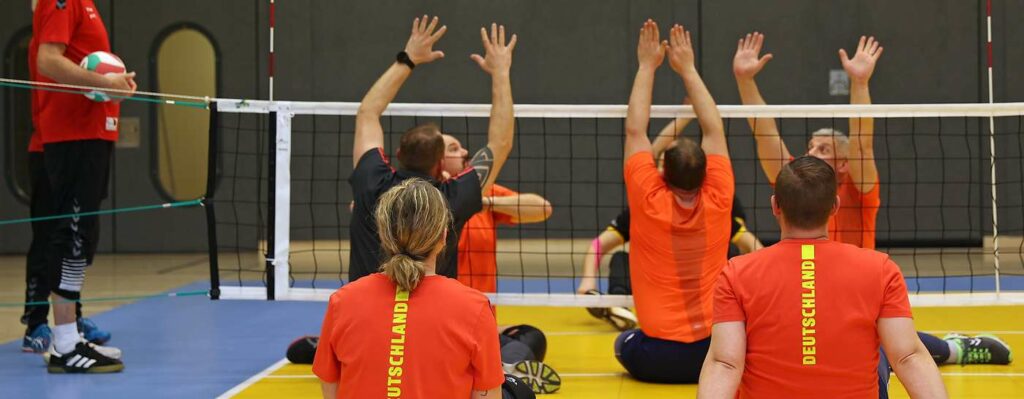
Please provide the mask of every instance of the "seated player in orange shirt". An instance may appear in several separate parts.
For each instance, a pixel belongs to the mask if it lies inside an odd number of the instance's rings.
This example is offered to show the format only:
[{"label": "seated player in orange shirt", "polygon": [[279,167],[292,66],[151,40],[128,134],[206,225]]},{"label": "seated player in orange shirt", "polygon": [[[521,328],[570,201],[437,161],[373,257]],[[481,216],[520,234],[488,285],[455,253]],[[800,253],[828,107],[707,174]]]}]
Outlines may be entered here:
[{"label": "seated player in orange shirt", "polygon": [[[849,123],[850,136],[833,129],[822,129],[813,133],[808,145],[807,155],[820,158],[836,170],[840,208],[829,220],[829,238],[868,249],[875,249],[876,221],[880,202],[880,182],[873,151],[874,118],[850,118]],[[970,337],[953,333],[943,339],[921,332],[920,336],[937,364],[1008,364],[1011,360],[1010,347],[996,337],[989,335]],[[769,53],[759,58],[764,39],[764,34],[755,32],[740,39],[733,66],[743,105],[765,105],[754,78],[773,56]],[[839,50],[840,60],[851,81],[850,104],[871,104],[869,82],[883,49],[875,39],[861,36],[855,56],[850,59],[844,49]],[[769,180],[773,185],[780,169],[793,158],[780,136],[774,118],[758,118],[749,120],[757,145],[757,150],[761,165]]]},{"label": "seated player in orange shirt", "polygon": [[[629,241],[630,212],[627,207],[616,218],[611,220],[607,228],[594,239],[584,258],[582,276],[577,289],[578,294],[602,295],[598,288],[598,273],[604,254],[613,253],[609,262],[608,293],[614,295],[632,295],[629,273],[628,251],[614,251]],[[746,228],[745,220],[746,216],[738,198],[734,196],[728,257],[748,253],[764,247],[758,238]],[[652,144],[652,153],[656,160],[660,171],[663,163],[663,154],[666,148],[675,141],[693,118],[680,117],[665,125]],[[627,307],[611,307],[609,308],[587,308],[588,313],[621,331],[635,328],[637,324],[636,315]],[[690,104],[689,98],[684,98],[683,104]]]},{"label": "seated player in orange shirt", "polygon": [[698,399],[774,397],[795,398],[872,398],[878,396],[880,385],[876,374],[880,344],[894,361],[892,367],[912,398],[946,398],[947,394],[935,364],[915,332],[906,286],[900,269],[886,254],[830,240],[828,222],[841,206],[835,183],[836,175],[832,167],[816,157],[803,156],[783,166],[776,182],[771,208],[780,226],[782,240],[771,247],[732,259],[720,276],[715,295],[712,343],[701,374]]},{"label": "seated player in orange shirt", "polygon": [[533,394],[518,379],[505,377],[501,364],[496,322],[487,298],[478,291],[436,273],[438,258],[444,248],[452,218],[445,197],[431,183],[412,177],[383,193],[375,210],[375,220],[384,259],[379,272],[344,286],[332,295],[325,316],[312,370],[321,379],[323,396],[329,398],[408,397],[412,398],[443,397],[469,398],[498,397],[532,398]]},{"label": "seated player in orange shirt", "polygon": [[[641,381],[663,383],[695,383],[710,343],[712,300],[717,276],[725,265],[729,241],[730,217],[734,193],[734,180],[722,121],[713,99],[696,70],[690,34],[677,24],[672,28],[669,42],[660,42],[657,24],[648,19],[641,30],[637,51],[639,65],[629,102],[625,127],[624,175],[631,215],[631,247],[629,259],[634,300],[640,328],[624,332],[616,340],[615,347],[617,359],[633,377]],[[664,154],[663,173],[658,171],[647,135],[655,73],[668,53],[671,68],[682,78],[701,127],[703,138],[700,144],[684,137],[669,145]]]}]

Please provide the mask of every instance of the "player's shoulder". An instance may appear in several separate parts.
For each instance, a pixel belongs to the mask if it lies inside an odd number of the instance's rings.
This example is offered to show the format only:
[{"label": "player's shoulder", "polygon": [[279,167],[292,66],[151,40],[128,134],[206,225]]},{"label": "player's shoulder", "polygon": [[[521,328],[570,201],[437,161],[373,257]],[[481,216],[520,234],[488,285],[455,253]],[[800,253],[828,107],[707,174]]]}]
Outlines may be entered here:
[{"label": "player's shoulder", "polygon": [[442,291],[452,300],[457,300],[468,305],[472,306],[488,304],[489,300],[486,295],[474,288],[469,287],[455,279],[437,275],[439,276],[430,276],[430,283],[435,285],[437,290]]},{"label": "player's shoulder", "polygon": [[343,285],[331,295],[331,302],[342,301],[353,297],[357,298],[364,297],[371,291],[379,291],[388,288],[392,285],[386,276],[381,273],[374,273],[365,276],[354,281]]},{"label": "player's shoulder", "polygon": [[834,253],[830,254],[837,259],[842,259],[851,262],[869,264],[876,264],[880,265],[889,261],[889,255],[885,253],[871,249],[863,248],[855,245],[833,241],[829,244],[833,246]]}]

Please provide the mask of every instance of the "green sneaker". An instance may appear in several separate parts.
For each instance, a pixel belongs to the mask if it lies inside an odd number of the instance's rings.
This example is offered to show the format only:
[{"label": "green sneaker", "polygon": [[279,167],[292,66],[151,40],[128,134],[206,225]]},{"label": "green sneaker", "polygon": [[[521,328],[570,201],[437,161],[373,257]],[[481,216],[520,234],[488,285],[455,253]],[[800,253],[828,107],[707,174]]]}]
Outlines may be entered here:
[{"label": "green sneaker", "polygon": [[953,342],[957,348],[959,361],[960,365],[973,364],[989,364],[1006,365],[1012,362],[1012,350],[1007,344],[994,335],[988,334],[979,334],[973,337],[957,333],[949,333],[942,340]]}]

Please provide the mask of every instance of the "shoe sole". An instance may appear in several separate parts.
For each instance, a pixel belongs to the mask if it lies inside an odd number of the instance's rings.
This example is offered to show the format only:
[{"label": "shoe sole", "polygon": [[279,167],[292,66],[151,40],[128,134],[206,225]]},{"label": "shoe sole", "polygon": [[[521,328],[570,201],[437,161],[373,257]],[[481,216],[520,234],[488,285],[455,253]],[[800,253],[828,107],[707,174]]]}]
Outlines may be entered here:
[{"label": "shoe sole", "polygon": [[607,321],[620,331],[625,331],[636,328],[637,322],[633,319],[627,316],[627,314],[632,316],[632,313],[623,308],[609,308],[606,318]]},{"label": "shoe sole", "polygon": [[114,373],[121,372],[124,368],[124,364],[116,364],[112,365],[91,367],[87,369],[70,369],[60,366],[48,366],[47,371],[52,374],[95,374]]},{"label": "shoe sole", "polygon": [[556,371],[545,363],[534,361],[522,361],[515,364],[514,368],[515,372],[514,375],[518,377],[531,388],[532,391],[537,394],[550,394],[556,392],[560,389],[561,381],[560,377]]}]

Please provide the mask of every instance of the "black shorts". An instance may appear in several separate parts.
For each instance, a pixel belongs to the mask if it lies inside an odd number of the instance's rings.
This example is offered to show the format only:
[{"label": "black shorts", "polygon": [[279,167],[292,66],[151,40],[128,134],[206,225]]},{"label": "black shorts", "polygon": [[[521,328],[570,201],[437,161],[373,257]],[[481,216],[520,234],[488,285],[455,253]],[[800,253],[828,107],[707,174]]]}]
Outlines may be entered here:
[{"label": "black shorts", "polygon": [[636,379],[644,382],[678,384],[694,384],[698,382],[701,369],[710,346],[710,337],[691,343],[671,341],[648,336],[639,329],[625,331],[620,334],[615,343],[615,349],[616,357],[626,370]]},{"label": "black shorts", "polygon": [[[60,215],[99,211],[101,202],[107,195],[113,142],[102,140],[82,140],[44,144],[46,170],[52,194],[54,213]],[[98,244],[99,224],[96,215],[55,219],[46,256],[52,291],[65,298],[75,300],[79,299],[86,266],[91,264]]]}]

